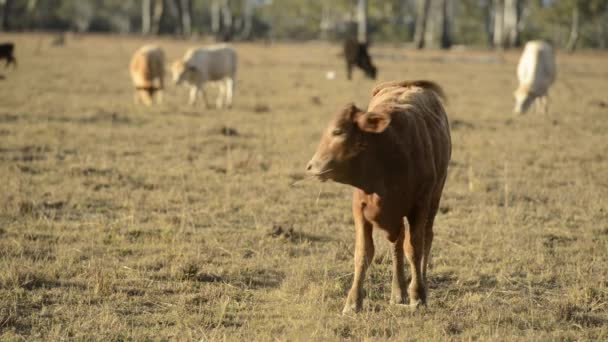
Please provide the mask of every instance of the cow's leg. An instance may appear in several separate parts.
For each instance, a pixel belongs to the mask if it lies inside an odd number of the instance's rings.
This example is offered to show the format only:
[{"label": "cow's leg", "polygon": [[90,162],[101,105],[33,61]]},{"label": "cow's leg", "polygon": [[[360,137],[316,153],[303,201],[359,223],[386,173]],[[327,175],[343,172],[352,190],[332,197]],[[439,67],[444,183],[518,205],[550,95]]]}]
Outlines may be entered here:
[{"label": "cow's leg", "polygon": [[347,79],[350,80],[352,79],[352,73],[353,65],[349,62],[347,62],[346,65],[347,75]]},{"label": "cow's leg", "polygon": [[150,94],[147,89],[140,89],[139,91],[140,97],[144,105],[148,106],[151,105],[152,101]]},{"label": "cow's leg", "polygon": [[164,80],[163,76],[160,76],[159,81],[159,88],[157,91],[157,101],[159,104],[163,102],[164,88]]},{"label": "cow's leg", "polygon": [[548,99],[548,95],[545,95],[541,97],[543,106],[542,107],[543,114],[547,115],[548,113],[548,106],[549,108]]},{"label": "cow's leg", "polygon": [[226,85],[224,80],[223,80],[219,82],[218,83],[218,92],[216,100],[216,108],[220,109],[224,107],[225,102],[226,90]]},{"label": "cow's leg", "polygon": [[425,235],[428,219],[428,208],[421,208],[416,210],[408,217],[409,223],[409,229],[406,231],[404,244],[406,255],[410,265],[411,280],[408,291],[410,305],[414,308],[420,305],[426,303],[426,291],[422,269],[423,258],[425,251]]},{"label": "cow's leg", "polygon": [[374,247],[372,233],[372,224],[364,218],[363,209],[360,203],[355,203],[358,201],[353,201],[353,213],[355,224],[356,235],[354,265],[354,277],[352,286],[348,294],[345,305],[343,310],[343,314],[361,310],[363,301],[363,284],[365,276],[365,272],[371,263],[374,255]]},{"label": "cow's leg", "polygon": [[402,219],[398,230],[398,234],[394,240],[389,236],[389,241],[391,241],[392,264],[393,270],[391,292],[391,298],[390,302],[393,304],[405,304],[406,288],[406,284],[404,260],[404,247],[405,229]]},{"label": "cow's leg", "polygon": [[194,105],[196,101],[197,97],[199,93],[199,88],[195,86],[190,87],[189,102],[190,105]]},{"label": "cow's leg", "polygon": [[209,99],[207,98],[207,94],[204,90],[204,89],[203,85],[199,85],[199,94],[202,98],[206,109],[211,109],[211,108],[209,104]]},{"label": "cow's leg", "polygon": [[[424,252],[422,262],[422,279],[426,287],[427,284],[427,271],[428,265],[430,261],[431,255],[431,249],[434,236],[433,227],[435,218],[438,208],[439,201],[437,200],[436,204],[432,204],[432,206],[426,223],[424,237]],[[428,287],[424,288],[428,291]]]},{"label": "cow's leg", "polygon": [[234,89],[234,79],[231,77],[226,79],[226,103],[228,108],[232,108]]}]

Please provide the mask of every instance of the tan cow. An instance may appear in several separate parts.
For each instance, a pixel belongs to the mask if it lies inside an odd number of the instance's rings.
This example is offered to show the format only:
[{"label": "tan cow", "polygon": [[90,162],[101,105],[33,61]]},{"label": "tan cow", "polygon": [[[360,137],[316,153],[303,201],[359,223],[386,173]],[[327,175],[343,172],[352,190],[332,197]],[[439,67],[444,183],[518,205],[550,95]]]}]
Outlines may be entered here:
[{"label": "tan cow", "polygon": [[151,104],[155,93],[158,93],[157,101],[162,102],[162,95],[164,74],[165,56],[163,50],[159,47],[155,45],[145,45],[136,51],[131,60],[130,67],[130,72],[133,83],[135,87],[135,101],[139,102],[140,99],[146,106]]},{"label": "tan cow", "polygon": [[[343,313],[360,310],[362,306],[364,275],[373,258],[374,250],[372,228],[382,230],[391,244],[393,268],[391,303],[405,304],[406,280],[404,269],[404,251],[410,265],[411,281],[407,290],[410,306],[414,308],[426,303],[427,295],[426,273],[433,236],[433,224],[446,178],[448,165],[451,155],[451,140],[448,121],[442,102],[443,92],[439,86],[429,81],[385,82],[374,88],[371,101],[366,112],[350,103],[336,115],[323,135],[317,150],[306,168],[308,172],[323,180],[327,179],[354,186],[352,207],[356,231],[354,280],[346,301]],[[409,229],[405,229],[404,218],[409,221]]]}]

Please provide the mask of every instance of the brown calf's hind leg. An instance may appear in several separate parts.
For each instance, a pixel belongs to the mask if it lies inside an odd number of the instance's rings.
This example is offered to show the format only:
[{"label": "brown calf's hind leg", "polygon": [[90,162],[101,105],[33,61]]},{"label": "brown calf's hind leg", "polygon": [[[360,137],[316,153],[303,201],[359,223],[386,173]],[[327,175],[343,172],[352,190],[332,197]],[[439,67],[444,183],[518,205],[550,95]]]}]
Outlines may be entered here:
[{"label": "brown calf's hind leg", "polygon": [[391,304],[405,304],[406,288],[405,270],[404,261],[404,246],[405,230],[403,221],[400,221],[401,226],[398,230],[399,234],[395,240],[391,242],[392,265],[393,269],[391,292]]},{"label": "brown calf's hind leg", "polygon": [[425,232],[428,218],[427,211],[418,210],[410,217],[408,217],[409,223],[409,229],[406,233],[404,242],[405,252],[410,265],[411,281],[408,290],[410,306],[415,308],[422,304],[426,304],[426,289],[422,269],[422,263],[425,250]]},{"label": "brown calf's hind leg", "polygon": [[361,310],[363,301],[363,284],[365,276],[365,272],[371,263],[374,255],[374,249],[372,233],[373,226],[363,217],[363,210],[360,204],[353,203],[353,213],[355,224],[356,233],[355,252],[354,262],[355,266],[353,283],[347,297],[343,312],[344,315],[353,311],[357,312]]},{"label": "brown calf's hind leg", "polygon": [[434,235],[433,229],[434,219],[438,209],[438,206],[434,206],[431,210],[427,220],[425,228],[424,241],[424,252],[422,262],[422,278],[425,285],[425,289],[428,294],[427,271],[428,265],[430,261],[431,255],[431,248]]},{"label": "brown calf's hind leg", "polygon": [[430,208],[426,226],[424,238],[425,242],[424,247],[424,253],[422,263],[422,275],[425,286],[426,293],[428,294],[427,270],[431,259],[431,249],[434,236],[433,227],[435,218],[438,211],[441,198],[441,194],[446,181],[446,177],[444,176],[435,192],[436,196],[432,200],[430,204]]}]

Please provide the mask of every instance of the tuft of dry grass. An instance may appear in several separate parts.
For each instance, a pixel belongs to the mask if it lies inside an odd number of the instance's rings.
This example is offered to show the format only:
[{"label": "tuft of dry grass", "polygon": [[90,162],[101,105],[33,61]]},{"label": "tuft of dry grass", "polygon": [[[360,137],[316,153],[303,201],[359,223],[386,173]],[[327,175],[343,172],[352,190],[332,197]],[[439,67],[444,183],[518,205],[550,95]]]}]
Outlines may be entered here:
[{"label": "tuft of dry grass", "polygon": [[[0,83],[0,340],[120,340],[124,339],[235,340],[492,340],[608,340],[608,199],[607,114],[608,59],[604,53],[558,56],[559,78],[551,92],[551,114],[513,117],[511,93],[515,86],[516,51],[497,57],[488,51],[418,52],[387,46],[373,46],[381,81],[397,79],[434,79],[448,94],[454,153],[435,231],[428,307],[416,312],[390,304],[390,257],[383,236],[376,236],[377,254],[366,283],[366,301],[362,314],[345,317],[339,314],[352,279],[354,231],[350,210],[350,189],[342,185],[303,180],[303,171],[330,116],[347,101],[365,107],[374,83],[355,73],[354,82],[345,82],[342,62],[335,56],[340,47],[319,43],[262,45],[236,44],[241,59],[234,110],[224,111],[186,106],[187,90],[169,85],[162,106],[147,108],[134,105],[128,71],[129,57],[145,40],[127,37],[85,36],[50,48],[51,36],[26,34],[6,37],[16,42],[20,69],[5,71]],[[205,43],[159,39],[170,60],[179,57],[188,46]],[[324,76],[328,70],[337,70],[338,78],[330,82]]]}]

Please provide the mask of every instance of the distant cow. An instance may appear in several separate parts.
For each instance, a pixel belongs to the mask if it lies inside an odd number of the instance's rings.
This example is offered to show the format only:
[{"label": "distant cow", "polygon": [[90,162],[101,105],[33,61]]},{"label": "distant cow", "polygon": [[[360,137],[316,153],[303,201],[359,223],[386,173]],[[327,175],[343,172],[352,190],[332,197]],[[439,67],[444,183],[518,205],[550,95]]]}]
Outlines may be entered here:
[{"label": "distant cow", "polygon": [[368,44],[359,43],[356,39],[349,39],[344,42],[344,50],[343,52],[346,63],[347,73],[347,77],[350,81],[352,77],[352,72],[353,66],[356,66],[363,70],[368,77],[372,79],[376,79],[377,69],[372,63],[371,58],[368,52]]},{"label": "distant cow", "polygon": [[519,86],[514,94],[516,102],[514,109],[515,113],[525,113],[533,102],[538,98],[539,102],[542,106],[545,113],[548,111],[548,92],[549,88],[555,80],[556,74],[555,58],[553,49],[548,43],[541,41],[531,41],[526,44],[518,65],[517,74],[519,82]]},{"label": "distant cow", "polygon": [[218,108],[228,107],[232,106],[238,60],[236,51],[227,44],[221,44],[203,48],[195,48],[188,50],[183,58],[174,62],[171,68],[174,82],[179,85],[184,81],[191,86],[189,103],[193,105],[201,94],[206,106],[208,107],[207,101],[203,88],[204,83],[211,81],[216,81],[219,86],[219,93],[215,103]]},{"label": "distant cow", "polygon": [[[350,103],[337,114],[323,134],[316,152],[307,166],[307,172],[323,180],[328,179],[355,187],[352,199],[352,207],[356,231],[354,281],[347,298],[343,313],[360,310],[362,306],[364,275],[374,256],[372,229],[377,228],[384,232],[391,243],[393,270],[391,302],[397,304],[405,303],[406,281],[404,270],[404,250],[410,265],[411,281],[407,290],[411,308],[426,303],[427,295],[426,275],[433,235],[433,224],[446,178],[448,165],[451,155],[451,142],[448,119],[441,101],[443,93],[439,86],[429,81],[384,82],[373,89],[371,101],[366,112]],[[404,216],[409,221],[409,230],[404,227]]]},{"label": "distant cow", "polygon": [[145,45],[136,51],[131,60],[130,67],[130,72],[133,83],[135,87],[135,99],[137,103],[140,99],[146,106],[151,104],[155,94],[158,93],[157,101],[162,102],[162,91],[164,86],[165,60],[164,51],[159,47],[155,45]]},{"label": "distant cow", "polygon": [[1,43],[0,46],[0,60],[2,59],[6,59],[6,62],[5,67],[7,67],[12,64],[14,68],[15,67],[17,66],[17,62],[14,56],[14,43]]}]

